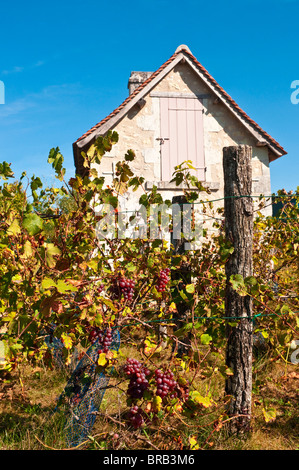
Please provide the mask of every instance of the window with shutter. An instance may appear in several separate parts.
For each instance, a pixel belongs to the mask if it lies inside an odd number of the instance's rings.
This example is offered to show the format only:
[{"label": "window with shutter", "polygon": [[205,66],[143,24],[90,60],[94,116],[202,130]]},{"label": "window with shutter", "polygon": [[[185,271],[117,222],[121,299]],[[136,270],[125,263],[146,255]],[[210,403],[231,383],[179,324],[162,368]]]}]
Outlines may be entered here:
[{"label": "window with shutter", "polygon": [[160,109],[161,151],[161,177],[162,181],[171,181],[175,166],[187,160],[191,160],[193,165],[196,170],[192,172],[201,181],[205,181],[205,166],[203,136],[203,108],[202,103],[197,97],[160,97]]}]

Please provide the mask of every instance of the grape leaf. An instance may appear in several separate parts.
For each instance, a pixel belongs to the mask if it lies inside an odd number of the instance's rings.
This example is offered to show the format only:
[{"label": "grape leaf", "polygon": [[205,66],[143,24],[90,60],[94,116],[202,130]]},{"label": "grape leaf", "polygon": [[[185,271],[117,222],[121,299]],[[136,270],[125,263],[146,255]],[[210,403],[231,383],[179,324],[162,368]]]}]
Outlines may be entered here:
[{"label": "grape leaf", "polygon": [[190,394],[190,398],[197,403],[201,405],[205,408],[208,408],[212,406],[213,405],[213,401],[211,397],[207,396],[203,396],[197,391],[191,391]]},{"label": "grape leaf", "polygon": [[106,353],[101,353],[100,355],[99,353],[98,364],[100,366],[105,366],[106,362],[107,364]]},{"label": "grape leaf", "polygon": [[8,235],[16,235],[20,233],[21,231],[19,223],[17,219],[14,219],[10,226],[8,227],[7,232]]},{"label": "grape leaf", "polygon": [[205,345],[209,344],[212,340],[213,339],[210,335],[206,334],[202,334],[200,338],[201,339],[201,343],[204,345]]},{"label": "grape leaf", "polygon": [[199,446],[195,437],[196,436],[191,436],[189,437],[190,449],[193,450],[198,450],[199,448]]},{"label": "grape leaf", "polygon": [[272,422],[276,420],[276,410],[272,408],[267,410],[264,408],[262,409],[264,417],[266,423]]},{"label": "grape leaf", "polygon": [[56,286],[59,293],[65,293],[69,291],[74,292],[78,290],[77,287],[76,287],[71,284],[67,282],[62,280],[58,280]]},{"label": "grape leaf", "polygon": [[23,256],[26,260],[27,259],[31,257],[33,253],[32,246],[29,240],[26,240],[25,244],[24,245],[24,251]]},{"label": "grape leaf", "polygon": [[45,289],[47,289],[51,287],[55,287],[56,285],[55,281],[54,281],[51,279],[47,277],[45,277],[42,281],[42,287]]},{"label": "grape leaf", "polygon": [[43,226],[43,221],[41,217],[34,213],[30,213],[32,214],[26,214],[23,221],[23,226],[31,236],[35,235],[42,230]]},{"label": "grape leaf", "polygon": [[55,266],[56,262],[54,257],[61,254],[61,252],[59,248],[52,243],[45,244],[46,246],[46,261],[49,267],[52,268]]},{"label": "grape leaf", "polygon": [[62,333],[61,338],[62,341],[65,347],[65,348],[70,349],[72,348],[72,343],[73,345],[71,337],[64,333]]},{"label": "grape leaf", "polygon": [[159,413],[157,412],[161,411],[162,405],[162,398],[159,396],[155,396],[153,399],[152,404],[152,408],[154,413]]},{"label": "grape leaf", "polygon": [[195,292],[195,288],[194,284],[188,284],[187,286],[186,284],[186,289],[187,293],[191,293],[190,294]]}]

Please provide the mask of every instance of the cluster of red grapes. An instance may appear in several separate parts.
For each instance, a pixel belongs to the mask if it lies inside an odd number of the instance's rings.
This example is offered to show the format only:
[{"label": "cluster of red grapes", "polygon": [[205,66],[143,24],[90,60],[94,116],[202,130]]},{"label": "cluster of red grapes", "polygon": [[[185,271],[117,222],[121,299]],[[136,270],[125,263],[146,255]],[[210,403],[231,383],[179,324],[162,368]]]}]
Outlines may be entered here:
[{"label": "cluster of red grapes", "polygon": [[124,367],[124,371],[127,376],[130,377],[130,381],[128,387],[127,393],[131,398],[135,399],[142,398],[149,385],[147,378],[150,374],[150,371],[145,367],[136,359],[128,359]]},{"label": "cluster of red grapes", "polygon": [[158,292],[162,292],[164,291],[166,286],[169,281],[170,268],[166,268],[162,270],[161,271],[158,280],[156,289],[157,289]]},{"label": "cluster of red grapes", "polygon": [[98,327],[94,327],[91,331],[89,335],[89,339],[92,344],[94,344],[97,340],[101,346],[98,352],[99,353],[103,353],[101,352],[107,353],[112,342],[112,333],[111,329],[104,330],[104,331]]},{"label": "cluster of red grapes", "polygon": [[157,387],[156,394],[156,395],[161,397],[162,398],[166,397],[168,395],[172,398],[176,398],[177,396],[177,391],[178,385],[175,379],[174,380],[174,375],[172,371],[167,371],[163,372],[163,371],[159,369],[155,371],[155,378]]},{"label": "cluster of red grapes", "polygon": [[180,379],[176,380],[173,372],[168,369],[156,369],[152,375],[151,371],[148,368],[136,359],[128,358],[123,368],[125,374],[130,380],[128,385],[127,394],[131,400],[131,407],[127,414],[128,422],[136,429],[141,428],[145,421],[147,414],[143,412],[142,408],[136,404],[136,400],[144,398],[145,391],[149,389],[151,380],[152,377],[156,387],[156,395],[163,399],[167,397],[171,399],[177,398],[182,401],[187,401],[189,396],[189,386],[188,382],[181,381]]},{"label": "cluster of red grapes", "polygon": [[124,299],[127,300],[131,301],[133,299],[135,286],[135,281],[124,277],[120,277],[115,279],[114,278],[114,282],[112,286],[112,293],[115,298],[119,298],[123,295]]},{"label": "cluster of red grapes", "polygon": [[98,291],[98,293],[101,293],[103,291],[104,287],[104,285],[103,284],[99,284],[97,287]]},{"label": "cluster of red grapes", "polygon": [[143,425],[144,421],[142,414],[142,410],[136,405],[129,410],[128,415],[128,419],[131,425],[136,429],[140,428]]}]

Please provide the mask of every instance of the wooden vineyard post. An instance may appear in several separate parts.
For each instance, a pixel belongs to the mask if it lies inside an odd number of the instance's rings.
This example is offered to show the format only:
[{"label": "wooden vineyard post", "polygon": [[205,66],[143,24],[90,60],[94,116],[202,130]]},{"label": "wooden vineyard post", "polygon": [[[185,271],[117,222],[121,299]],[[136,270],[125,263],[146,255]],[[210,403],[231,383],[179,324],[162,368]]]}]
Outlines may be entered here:
[{"label": "wooden vineyard post", "polygon": [[[225,269],[226,275],[225,317],[229,317],[226,330],[227,347],[226,352],[226,365],[234,372],[226,380],[225,391],[231,398],[228,408],[229,418],[229,433],[244,433],[250,431],[252,383],[252,348],[253,338],[252,301],[250,296],[239,293],[233,287],[230,281],[232,276],[237,275],[236,280],[240,281],[252,275],[253,206],[253,202],[250,196],[252,192],[252,171],[251,167],[252,147],[245,145],[225,147],[223,151],[224,187],[224,207],[226,239],[232,243],[234,250],[227,261]],[[228,323],[234,322],[233,326]]]}]

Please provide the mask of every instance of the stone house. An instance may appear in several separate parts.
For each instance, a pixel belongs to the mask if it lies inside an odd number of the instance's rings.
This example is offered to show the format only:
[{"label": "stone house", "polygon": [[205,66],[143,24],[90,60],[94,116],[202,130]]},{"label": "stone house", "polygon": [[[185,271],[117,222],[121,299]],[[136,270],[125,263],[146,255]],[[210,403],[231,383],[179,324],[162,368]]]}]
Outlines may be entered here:
[{"label": "stone house", "polygon": [[[128,82],[129,95],[125,101],[109,115],[81,136],[73,145],[74,160],[77,174],[84,174],[81,152],[89,149],[97,137],[104,134],[109,130],[115,130],[119,135],[119,142],[102,159],[101,164],[97,166],[98,174],[106,177],[107,184],[111,185],[116,162],[122,159],[129,148],[134,150],[136,158],[131,165],[135,174],[145,178],[145,191],[150,190],[155,184],[165,200],[183,192],[181,188],[170,182],[175,166],[187,160],[192,160],[195,174],[211,192],[200,196],[206,199],[214,200],[223,198],[224,184],[222,162],[222,149],[226,146],[245,144],[252,146],[253,195],[271,194],[270,163],[287,153],[282,147],[241,109],[192,54],[187,46],[181,45],[169,59],[155,72],[132,72]],[[120,210],[127,211],[134,211],[138,209],[138,201],[142,191],[128,192],[121,197]],[[271,207],[264,210],[266,214],[271,214]]]}]

